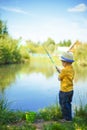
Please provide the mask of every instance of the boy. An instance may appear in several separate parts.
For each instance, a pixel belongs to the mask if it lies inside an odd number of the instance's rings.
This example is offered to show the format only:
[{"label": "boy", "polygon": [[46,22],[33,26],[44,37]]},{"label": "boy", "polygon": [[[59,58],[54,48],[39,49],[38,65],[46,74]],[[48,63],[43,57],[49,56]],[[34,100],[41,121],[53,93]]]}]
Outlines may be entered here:
[{"label": "boy", "polygon": [[63,120],[62,118],[61,122],[72,121],[72,108],[71,104],[73,95],[73,85],[74,71],[72,65],[73,61],[74,62],[72,53],[68,52],[65,52],[61,57],[61,61],[64,68],[61,70],[58,78],[60,81],[60,85],[61,83],[60,87],[59,98],[59,102],[61,109]]}]

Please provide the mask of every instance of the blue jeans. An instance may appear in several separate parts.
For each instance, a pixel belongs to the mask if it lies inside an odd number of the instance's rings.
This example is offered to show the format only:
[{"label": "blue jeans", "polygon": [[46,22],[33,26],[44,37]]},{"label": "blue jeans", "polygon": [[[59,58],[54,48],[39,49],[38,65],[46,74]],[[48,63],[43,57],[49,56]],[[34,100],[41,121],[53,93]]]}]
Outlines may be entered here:
[{"label": "blue jeans", "polygon": [[59,94],[59,103],[60,105],[63,118],[64,119],[68,120],[72,120],[72,103],[71,105],[73,95],[73,91],[68,92],[64,92],[60,91]]}]

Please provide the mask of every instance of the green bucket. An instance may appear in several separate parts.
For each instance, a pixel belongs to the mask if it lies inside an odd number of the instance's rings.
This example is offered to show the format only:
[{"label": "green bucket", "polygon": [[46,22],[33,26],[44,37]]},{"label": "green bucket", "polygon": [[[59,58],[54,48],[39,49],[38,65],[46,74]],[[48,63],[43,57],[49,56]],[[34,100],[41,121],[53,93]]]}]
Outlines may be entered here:
[{"label": "green bucket", "polygon": [[33,123],[35,121],[36,117],[36,113],[34,112],[26,112],[26,121]]}]

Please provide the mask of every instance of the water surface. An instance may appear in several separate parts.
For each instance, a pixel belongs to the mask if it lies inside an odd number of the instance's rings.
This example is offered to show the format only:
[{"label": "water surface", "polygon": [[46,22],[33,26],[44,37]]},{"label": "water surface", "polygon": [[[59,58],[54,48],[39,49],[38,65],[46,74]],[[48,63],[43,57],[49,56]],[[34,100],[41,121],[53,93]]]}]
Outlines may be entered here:
[{"label": "water surface", "polygon": [[[60,84],[60,83],[58,80],[58,74],[52,64],[46,63],[44,61],[36,62],[38,61],[34,61],[29,64],[13,65],[0,66],[0,94],[4,96],[8,101],[9,102],[11,102],[10,107],[10,109],[15,110],[19,110],[26,111],[28,110],[33,111],[37,111],[40,109],[56,103],[57,100],[58,102],[58,95]],[[87,99],[86,101],[87,93],[87,69],[86,67],[82,67],[76,66],[75,65],[76,73],[74,84],[74,89],[73,106],[78,106],[82,104],[83,105],[87,104]]]}]

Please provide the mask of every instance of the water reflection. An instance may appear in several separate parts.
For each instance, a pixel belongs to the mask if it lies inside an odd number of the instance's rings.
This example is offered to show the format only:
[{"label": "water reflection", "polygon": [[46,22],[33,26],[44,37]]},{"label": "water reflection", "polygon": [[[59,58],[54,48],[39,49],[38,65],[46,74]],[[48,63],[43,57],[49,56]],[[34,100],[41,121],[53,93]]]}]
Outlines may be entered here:
[{"label": "water reflection", "polygon": [[[53,65],[47,60],[41,60],[37,62],[37,59],[35,62],[35,60],[31,62],[28,64],[13,65],[1,66],[0,69],[0,93],[4,95],[8,101],[10,101],[12,102],[11,109],[20,109],[24,111],[29,110],[33,110],[37,111],[39,109],[44,107],[55,103],[56,101],[56,96],[58,99],[58,94],[60,83],[57,78],[58,76],[58,75]],[[74,84],[74,90],[75,90],[74,94],[73,103],[74,105],[78,105],[82,103],[83,105],[87,103],[86,99],[85,101],[87,94],[87,86],[86,88],[87,80],[87,67],[83,67],[75,65],[74,64],[75,72],[76,72]]]},{"label": "water reflection", "polygon": [[40,64],[33,63],[31,64],[22,64],[18,65],[20,64],[16,65],[11,65],[1,66],[0,69],[0,91],[3,92],[5,91],[3,90],[7,87],[8,87],[13,83],[15,83],[16,79],[17,78],[19,78],[23,75],[21,74],[26,74],[27,75],[35,72],[35,73],[39,74],[37,73],[42,73],[44,75],[48,78],[53,75],[54,71],[52,67],[53,66],[48,66],[42,65],[39,63]]},{"label": "water reflection", "polygon": [[75,64],[74,66],[76,74],[75,72],[75,80],[76,82],[80,81],[84,81],[87,80],[87,66],[80,66],[79,64]]}]

